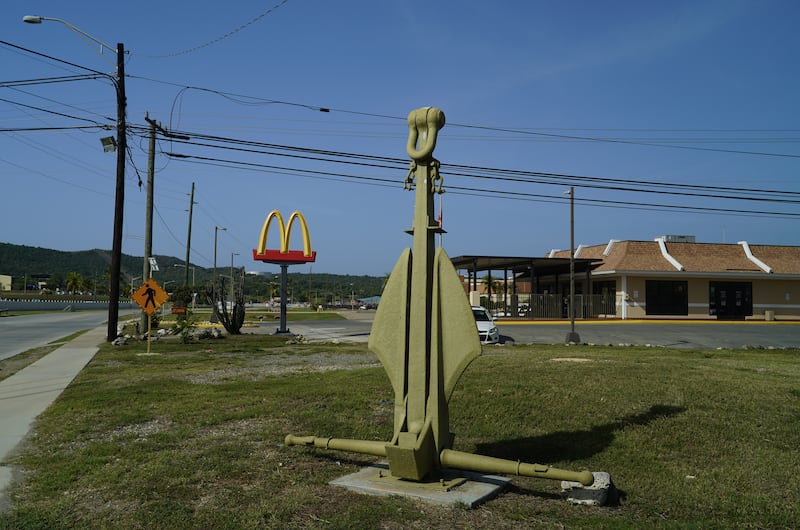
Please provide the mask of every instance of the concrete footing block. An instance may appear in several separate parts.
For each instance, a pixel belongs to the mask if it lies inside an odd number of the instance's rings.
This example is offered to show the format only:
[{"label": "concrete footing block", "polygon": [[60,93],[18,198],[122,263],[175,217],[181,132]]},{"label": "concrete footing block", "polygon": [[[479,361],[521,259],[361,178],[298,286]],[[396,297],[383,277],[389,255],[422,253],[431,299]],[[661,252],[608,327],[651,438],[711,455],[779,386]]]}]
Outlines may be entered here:
[{"label": "concrete footing block", "polygon": [[464,505],[472,509],[498,495],[509,484],[510,478],[458,470],[444,469],[440,471],[440,479],[421,482],[410,481],[393,477],[387,463],[377,463],[352,474],[333,480],[330,484],[366,494],[384,496],[394,495],[408,497],[435,504],[452,505]]},{"label": "concrete footing block", "polygon": [[612,501],[616,491],[610,477],[609,473],[603,472],[593,472],[594,480],[593,484],[589,486],[584,486],[580,482],[566,481],[561,481],[562,495],[568,502],[575,504],[586,505],[603,506]]}]

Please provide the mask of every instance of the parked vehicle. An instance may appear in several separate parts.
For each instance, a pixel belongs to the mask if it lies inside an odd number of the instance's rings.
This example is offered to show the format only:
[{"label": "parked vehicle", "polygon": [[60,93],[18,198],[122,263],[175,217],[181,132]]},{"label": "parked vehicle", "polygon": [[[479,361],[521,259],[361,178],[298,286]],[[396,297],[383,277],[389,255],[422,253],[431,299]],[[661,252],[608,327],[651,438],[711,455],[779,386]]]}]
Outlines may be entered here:
[{"label": "parked vehicle", "polygon": [[472,311],[476,321],[477,328],[481,342],[485,344],[494,344],[500,342],[500,337],[499,332],[495,324],[494,319],[490,313],[484,307],[478,306],[472,306]]}]

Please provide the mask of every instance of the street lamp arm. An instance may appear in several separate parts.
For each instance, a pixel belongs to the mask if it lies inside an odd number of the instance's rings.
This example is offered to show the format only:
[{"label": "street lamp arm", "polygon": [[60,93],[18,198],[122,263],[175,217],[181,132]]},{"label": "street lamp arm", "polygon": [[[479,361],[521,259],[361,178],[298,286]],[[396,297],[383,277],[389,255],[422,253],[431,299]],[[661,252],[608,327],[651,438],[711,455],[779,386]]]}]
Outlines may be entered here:
[{"label": "street lamp arm", "polygon": [[[109,297],[109,314],[107,332],[107,340],[111,343],[119,334],[118,327],[122,248],[124,205],[126,153],[127,149],[125,116],[126,112],[126,104],[124,58],[125,53],[123,43],[118,43],[116,47],[117,64],[116,75],[114,81],[117,103],[117,148],[116,183],[113,229],[113,237],[110,268],[111,283]],[[81,36],[101,45],[101,53],[104,48],[115,49],[62,19],[37,16],[24,16],[23,22],[34,24],[39,24],[45,20],[60,22]]]},{"label": "street lamp arm", "polygon": [[116,48],[107,44],[63,19],[57,18],[32,15],[27,15],[23,17],[23,22],[33,24],[40,24],[44,21],[55,21],[63,24],[73,31],[101,46],[100,53],[102,54],[104,48],[117,53]]}]

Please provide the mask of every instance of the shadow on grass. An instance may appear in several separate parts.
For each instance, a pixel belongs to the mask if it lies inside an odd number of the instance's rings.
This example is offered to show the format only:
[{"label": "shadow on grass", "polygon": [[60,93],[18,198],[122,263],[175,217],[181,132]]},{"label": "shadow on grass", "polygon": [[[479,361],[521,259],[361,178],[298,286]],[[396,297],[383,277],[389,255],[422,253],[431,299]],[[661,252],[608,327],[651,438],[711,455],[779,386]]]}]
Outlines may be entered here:
[{"label": "shadow on grass", "polygon": [[655,405],[643,413],[626,416],[614,422],[593,427],[589,430],[579,431],[561,431],[540,436],[477,444],[476,449],[479,454],[513,460],[542,463],[586,459],[605,450],[613,441],[616,432],[627,427],[645,425],[659,418],[678,415],[687,409],[668,405]]},{"label": "shadow on grass", "polygon": [[[686,408],[669,405],[653,405],[646,412],[625,416],[617,421],[597,426],[585,431],[562,431],[541,436],[477,444],[476,449],[478,454],[511,460],[541,463],[585,459],[603,451],[613,442],[616,432],[629,427],[646,425],[657,419],[675,416],[684,412]],[[367,456],[340,452],[314,451],[317,457],[337,464],[358,467],[373,465],[374,460]],[[505,490],[521,495],[532,496],[548,499],[561,499],[562,495],[528,489],[510,483]],[[620,506],[626,496],[625,492],[612,485],[606,506]]]}]

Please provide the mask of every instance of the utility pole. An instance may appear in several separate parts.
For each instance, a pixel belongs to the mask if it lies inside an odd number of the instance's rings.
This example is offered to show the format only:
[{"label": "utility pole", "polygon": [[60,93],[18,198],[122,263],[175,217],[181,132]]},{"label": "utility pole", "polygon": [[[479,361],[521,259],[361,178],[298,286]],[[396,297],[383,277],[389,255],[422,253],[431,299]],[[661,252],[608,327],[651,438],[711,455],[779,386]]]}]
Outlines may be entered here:
[{"label": "utility pole", "polygon": [[[143,267],[142,271],[142,281],[145,282],[150,276],[150,265],[149,261],[152,251],[152,232],[153,210],[154,184],[155,142],[157,125],[155,121],[150,119],[146,112],[145,120],[150,124],[148,154],[145,226]],[[141,329],[146,331],[149,321],[149,316],[142,310],[141,323]]]},{"label": "utility pole", "polygon": [[188,285],[189,269],[190,252],[191,242],[192,220],[194,200],[195,183],[193,182],[191,187],[190,200],[189,211],[188,230],[186,250],[185,266],[184,277],[184,286]]},{"label": "utility pole", "polygon": [[147,183],[146,215],[145,238],[145,244],[143,264],[143,281],[150,277],[149,258],[152,253],[152,232],[153,210],[154,184],[155,149],[156,133],[157,131],[166,137],[181,140],[189,140],[190,137],[171,133],[165,129],[156,121],[149,118],[149,113],[146,113],[145,119],[150,125],[148,152]]},{"label": "utility pole", "polygon": [[117,156],[115,202],[113,228],[113,237],[111,257],[109,308],[107,331],[107,341],[111,342],[117,338],[118,328],[122,245],[124,205],[125,177],[125,171],[127,151],[126,134],[126,104],[124,58],[124,47],[123,43],[117,43],[117,64],[115,84],[117,99]]},{"label": "utility pole", "polygon": [[231,285],[230,289],[231,303],[231,308],[233,308],[234,303],[235,299],[234,278],[233,272],[234,264],[234,256],[239,255],[239,253],[231,253],[230,279]]},{"label": "utility pole", "polygon": [[213,269],[212,284],[216,285],[217,279],[216,273],[217,255],[217,245],[218,231],[222,230],[223,231],[227,231],[227,228],[223,227],[215,226],[214,244],[213,265]]},{"label": "utility pole", "polygon": [[[126,101],[124,59],[125,52],[123,43],[117,43],[116,50],[117,59],[115,76],[109,76],[115,87],[117,108],[116,131],[117,136],[116,145],[117,156],[116,163],[115,196],[113,228],[113,238],[111,256],[108,317],[107,328],[107,341],[111,342],[117,338],[118,330],[120,287],[124,207],[125,173],[127,150],[126,127]],[[91,40],[101,46],[101,55],[103,49],[114,50],[111,46],[62,19],[58,18],[28,15],[23,17],[23,23],[39,24],[45,21],[55,21],[63,24],[83,38]]]},{"label": "utility pole", "polygon": [[570,197],[570,270],[569,274],[570,278],[569,310],[570,322],[570,331],[567,335],[566,340],[567,343],[580,343],[580,336],[575,330],[575,309],[574,305],[575,283],[574,257],[575,253],[574,234],[574,187],[570,187],[568,193]]}]

